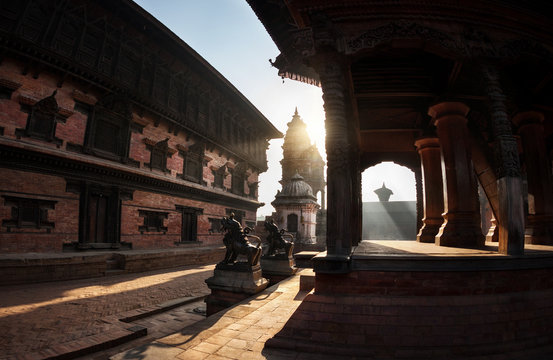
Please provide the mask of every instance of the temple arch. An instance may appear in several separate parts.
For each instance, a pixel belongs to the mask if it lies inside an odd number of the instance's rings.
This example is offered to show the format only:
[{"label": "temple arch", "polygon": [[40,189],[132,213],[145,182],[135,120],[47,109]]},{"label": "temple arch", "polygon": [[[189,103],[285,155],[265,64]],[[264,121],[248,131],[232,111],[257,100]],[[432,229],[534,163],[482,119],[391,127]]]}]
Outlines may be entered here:
[{"label": "temple arch", "polygon": [[[415,240],[418,231],[417,220],[417,209],[416,182],[415,173],[408,167],[399,165],[393,162],[383,161],[368,168],[362,172],[362,240]],[[393,192],[388,200],[380,201],[375,192],[379,192],[384,189],[388,192]]]}]

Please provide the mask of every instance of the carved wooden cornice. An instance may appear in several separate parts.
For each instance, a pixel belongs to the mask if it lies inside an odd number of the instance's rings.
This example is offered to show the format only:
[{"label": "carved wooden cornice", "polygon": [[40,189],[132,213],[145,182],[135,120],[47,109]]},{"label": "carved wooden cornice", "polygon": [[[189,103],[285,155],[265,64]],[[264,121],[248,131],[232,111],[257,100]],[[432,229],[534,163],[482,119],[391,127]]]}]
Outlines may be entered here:
[{"label": "carved wooden cornice", "polygon": [[[225,99],[232,112],[237,113],[255,125],[255,130],[265,138],[281,137],[280,132],[231,84],[202,58],[155,19],[144,16],[142,9],[132,2],[123,0],[109,1],[71,1],[62,6],[54,6],[50,0],[22,0],[22,4],[15,13],[6,12],[0,13],[0,22],[8,25],[0,28],[0,47],[7,55],[21,59],[26,62],[27,70],[36,76],[45,69],[51,69],[63,79],[68,75],[85,82],[97,90],[128,94],[129,99],[135,106],[147,109],[149,113],[167,122],[176,134],[180,129],[201,139],[220,143],[218,135],[212,130],[197,124],[186,112],[186,104],[181,104],[181,99],[187,98],[186,89],[199,87],[217,99]],[[245,152],[241,147],[227,144],[222,146],[236,157],[255,163],[261,169],[266,169],[265,163],[253,154]],[[75,100],[84,104],[96,105],[96,98],[76,90],[73,95]],[[28,8],[31,1],[37,13],[30,17],[29,12],[21,10]],[[55,22],[68,22],[72,24],[71,31],[59,26]],[[104,56],[108,50],[117,55]],[[125,19],[117,16],[124,10]],[[118,28],[113,24],[125,25]],[[85,11],[88,17],[83,17]]]}]

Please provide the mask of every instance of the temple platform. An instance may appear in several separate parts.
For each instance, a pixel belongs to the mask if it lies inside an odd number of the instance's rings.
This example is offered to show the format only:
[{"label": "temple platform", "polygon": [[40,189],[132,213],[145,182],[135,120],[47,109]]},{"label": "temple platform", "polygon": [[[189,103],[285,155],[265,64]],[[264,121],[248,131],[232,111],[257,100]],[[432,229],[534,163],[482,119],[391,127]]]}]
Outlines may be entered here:
[{"label": "temple platform", "polygon": [[24,284],[25,283],[89,278],[170,268],[180,266],[213,264],[223,259],[226,248],[219,246],[201,246],[197,244],[186,244],[188,245],[170,249],[146,250],[113,250],[79,251],[52,253],[28,253],[20,254],[16,253],[0,254],[0,285]]},{"label": "temple platform", "polygon": [[[529,245],[525,255],[516,257],[497,254],[494,244],[487,244],[486,248],[477,250],[447,248],[407,241],[365,241],[356,248],[351,259],[352,270],[346,274],[313,274],[310,269],[306,269],[227,310],[214,314],[205,320],[163,339],[114,357],[119,360],[139,355],[142,359],[202,359],[223,357],[233,359],[352,359],[470,359],[474,360],[507,359],[545,359],[553,357],[553,247]],[[315,289],[300,285],[313,282],[301,281],[315,276]]]}]

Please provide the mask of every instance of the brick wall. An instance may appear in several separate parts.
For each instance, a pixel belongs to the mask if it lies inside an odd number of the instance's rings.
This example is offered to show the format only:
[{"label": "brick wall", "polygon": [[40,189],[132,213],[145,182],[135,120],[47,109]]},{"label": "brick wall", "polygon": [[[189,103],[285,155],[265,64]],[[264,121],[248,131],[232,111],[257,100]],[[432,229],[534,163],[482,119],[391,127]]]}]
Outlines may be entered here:
[{"label": "brick wall", "polygon": [[64,242],[78,241],[78,224],[79,200],[78,195],[65,192],[65,180],[58,177],[35,173],[0,168],[0,207],[0,221],[11,219],[12,206],[5,205],[4,196],[12,196],[22,198],[56,201],[55,208],[47,210],[47,220],[56,224],[50,231],[43,229],[25,228],[8,230],[6,226],[0,226],[0,253],[61,251]]},{"label": "brick wall", "polygon": [[[103,96],[92,87],[83,88],[82,83],[73,81],[70,77],[60,83],[60,77],[44,69],[37,75],[30,72],[24,74],[24,65],[7,57],[0,65],[0,78],[20,85],[12,94],[10,99],[0,99],[0,126],[4,128],[4,134],[0,140],[15,140],[21,145],[32,144],[45,148],[66,151],[68,144],[83,146],[85,141],[88,116],[75,109],[76,97],[82,102],[93,104]],[[54,209],[48,210],[48,220],[56,225],[48,232],[43,229],[27,229],[8,232],[6,227],[0,227],[0,252],[52,252],[61,251],[64,243],[78,242],[79,195],[67,192],[64,178],[31,172],[25,172],[1,168],[0,194],[19,194],[31,198],[40,196],[57,201]],[[222,241],[222,234],[211,234],[209,218],[221,218],[226,215],[227,206],[135,190],[133,200],[123,200],[121,210],[121,241],[131,242],[134,249],[149,249],[173,247],[181,240],[181,214],[174,205],[188,206],[203,209],[203,213],[198,216],[198,240],[207,245],[219,245]],[[196,185],[178,177],[183,171],[183,159],[177,149],[186,149],[198,141],[195,137],[180,131],[176,132],[169,128],[169,124],[146,111],[132,114],[134,123],[139,124],[142,132],[132,130],[129,147],[129,158],[137,162],[140,170],[146,175],[150,174],[192,186],[204,186],[223,195],[223,190],[213,189],[213,176],[211,168],[219,168],[227,164],[236,165],[240,160],[219,149],[206,149],[202,181]],[[57,103],[66,117],[64,121],[57,122],[55,136],[61,140],[59,144],[16,134],[16,129],[25,129],[28,115],[21,108],[21,103],[31,105],[51,95],[55,90]],[[167,139],[170,151],[166,166],[169,173],[148,167],[151,154],[146,143],[155,143]],[[139,227],[144,224],[144,218],[138,215],[140,209],[167,213],[168,218],[163,221],[167,232],[140,232]],[[11,218],[11,209],[0,199],[0,221]],[[249,169],[245,190],[246,196],[250,192],[247,183],[257,182],[258,174],[254,169]],[[103,166],[122,165],[90,156],[91,160],[101,162]],[[232,174],[224,178],[224,186],[230,191]],[[245,219],[255,222],[255,212],[247,211]],[[71,148],[67,156],[75,156],[75,147]],[[129,165],[129,170],[136,171],[136,167]]]},{"label": "brick wall", "polygon": [[410,271],[396,272],[356,271],[346,275],[316,275],[316,292],[308,295],[284,327],[267,345],[314,352],[383,359],[483,359],[484,355],[491,359],[540,359],[553,351],[553,269],[520,269],[520,270],[465,272],[424,272]]}]

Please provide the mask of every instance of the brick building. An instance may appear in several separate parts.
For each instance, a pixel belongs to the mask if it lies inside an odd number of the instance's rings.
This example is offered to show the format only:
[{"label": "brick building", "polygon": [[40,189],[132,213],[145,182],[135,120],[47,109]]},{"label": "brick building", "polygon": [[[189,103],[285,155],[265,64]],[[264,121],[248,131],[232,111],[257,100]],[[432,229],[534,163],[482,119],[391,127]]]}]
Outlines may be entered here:
[{"label": "brick building", "polygon": [[172,248],[187,244],[220,245],[219,220],[232,212],[245,224],[253,226],[259,202],[257,196],[258,175],[267,169],[266,154],[269,139],[283,135],[231,84],[192,49],[163,25],[130,0],[105,1],[101,0],[61,2],[47,0],[2,2],[0,14],[0,46],[2,51],[0,77],[0,253],[51,252],[78,249],[153,249]]}]

